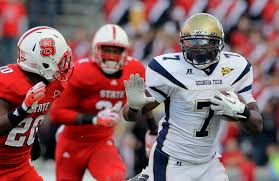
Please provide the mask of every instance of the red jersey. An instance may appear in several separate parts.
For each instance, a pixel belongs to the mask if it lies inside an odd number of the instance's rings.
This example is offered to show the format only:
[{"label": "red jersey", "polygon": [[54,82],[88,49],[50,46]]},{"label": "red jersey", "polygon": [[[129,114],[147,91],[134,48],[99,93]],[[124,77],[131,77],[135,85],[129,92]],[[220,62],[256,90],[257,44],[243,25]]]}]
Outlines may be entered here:
[{"label": "red jersey", "polygon": [[55,101],[51,109],[51,120],[56,123],[65,124],[64,131],[60,134],[72,139],[79,138],[87,139],[91,141],[108,138],[112,136],[113,131],[113,127],[107,127],[91,125],[73,125],[78,113],[97,114],[100,110],[112,108],[113,106],[117,105],[117,107],[123,107],[126,102],[125,90],[123,81],[129,79],[131,74],[139,73],[141,77],[144,77],[145,68],[140,62],[132,58],[128,58],[127,63],[123,66],[122,73],[119,77],[113,78],[103,73],[100,69],[98,65],[91,60],[87,59],[83,59],[76,62],[73,75],[61,96]]},{"label": "red jersey", "polygon": [[[18,124],[18,126],[14,128],[8,133],[6,135],[0,136],[0,175],[12,171],[13,169],[17,169],[23,165],[29,163],[31,146],[33,143],[35,135],[38,130],[38,126],[43,119],[49,108],[51,103],[59,94],[63,89],[62,85],[57,81],[48,84],[45,94],[46,94],[45,98],[39,101],[38,104],[33,113],[30,114]],[[0,99],[7,101],[10,104],[9,111],[19,106],[25,100],[25,96],[28,91],[32,86],[28,80],[24,73],[17,64],[11,64],[0,68]]]}]

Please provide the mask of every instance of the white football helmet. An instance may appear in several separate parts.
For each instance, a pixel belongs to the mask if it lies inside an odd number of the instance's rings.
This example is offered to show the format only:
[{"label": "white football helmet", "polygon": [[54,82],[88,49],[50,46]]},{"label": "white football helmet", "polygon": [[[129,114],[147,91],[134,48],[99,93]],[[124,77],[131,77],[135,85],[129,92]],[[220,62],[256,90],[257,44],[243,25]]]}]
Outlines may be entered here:
[{"label": "white football helmet", "polygon": [[[120,70],[125,63],[128,55],[128,50],[129,46],[128,37],[126,33],[120,26],[113,24],[109,24],[102,26],[95,34],[92,44],[93,54],[94,61],[98,64],[103,71],[108,74],[112,74]],[[123,48],[123,51],[121,55],[110,54],[102,52],[101,46],[110,46],[114,46]]]},{"label": "white football helmet", "polygon": [[30,72],[37,74],[43,77],[49,81],[51,81],[55,79],[61,81],[67,81],[72,73],[72,69],[73,65],[72,60],[72,53],[70,48],[66,42],[62,34],[55,29],[50,27],[44,26],[40,26],[31,29],[24,33],[19,40],[17,45],[18,47],[18,57],[17,62],[21,69]]}]

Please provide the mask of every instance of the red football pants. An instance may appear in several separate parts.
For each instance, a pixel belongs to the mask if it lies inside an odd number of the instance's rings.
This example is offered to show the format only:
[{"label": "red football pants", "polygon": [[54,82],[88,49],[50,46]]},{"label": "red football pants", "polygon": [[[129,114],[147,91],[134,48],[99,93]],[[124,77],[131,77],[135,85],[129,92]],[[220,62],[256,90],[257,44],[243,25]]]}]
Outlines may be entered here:
[{"label": "red football pants", "polygon": [[10,173],[8,173],[2,176],[1,174],[0,176],[0,180],[3,181],[43,181],[43,178],[40,176],[38,174],[34,167],[29,164],[27,164],[24,168],[17,171],[14,171]]},{"label": "red football pants", "polygon": [[99,181],[125,181],[125,165],[122,159],[113,143],[112,139],[108,139],[91,142],[93,141],[76,140],[65,138],[62,134],[58,138],[56,149],[56,177],[57,181],[81,181],[84,174],[86,167],[93,177]]}]

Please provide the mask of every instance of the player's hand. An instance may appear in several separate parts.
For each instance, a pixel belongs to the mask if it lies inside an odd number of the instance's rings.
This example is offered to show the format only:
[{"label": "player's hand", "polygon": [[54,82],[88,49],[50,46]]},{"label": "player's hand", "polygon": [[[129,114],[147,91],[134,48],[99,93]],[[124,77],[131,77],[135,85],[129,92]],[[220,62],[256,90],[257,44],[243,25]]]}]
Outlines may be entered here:
[{"label": "player's hand", "polygon": [[29,113],[33,112],[33,111],[37,104],[39,100],[43,99],[45,96],[46,86],[43,82],[39,82],[30,89],[27,93],[25,99],[22,104],[22,108],[27,112]]},{"label": "player's hand", "polygon": [[94,117],[92,121],[94,125],[104,126],[107,127],[111,127],[115,125],[120,119],[120,116],[118,112],[117,112],[113,109],[103,109],[105,110],[101,110],[97,115],[97,116]]},{"label": "player's hand", "polygon": [[237,119],[241,118],[242,119],[246,119],[246,117],[242,115],[240,115],[244,112],[245,108],[245,104],[241,102],[236,94],[232,91],[227,91],[227,94],[229,95],[225,95],[220,92],[216,93],[214,97],[210,100],[212,104],[211,107],[212,111],[213,109],[216,115],[224,115],[232,117]]},{"label": "player's hand", "polygon": [[150,133],[150,130],[148,130],[145,135],[145,145],[146,157],[149,158],[150,152],[151,149],[156,140],[157,136],[158,135],[154,135]]},{"label": "player's hand", "polygon": [[145,94],[145,86],[144,79],[142,78],[140,78],[139,74],[131,74],[129,80],[125,80],[124,82],[125,90],[126,90],[127,102],[128,106],[133,109],[138,111],[141,110],[144,105],[151,102],[153,102],[156,100],[152,97],[147,97]]}]

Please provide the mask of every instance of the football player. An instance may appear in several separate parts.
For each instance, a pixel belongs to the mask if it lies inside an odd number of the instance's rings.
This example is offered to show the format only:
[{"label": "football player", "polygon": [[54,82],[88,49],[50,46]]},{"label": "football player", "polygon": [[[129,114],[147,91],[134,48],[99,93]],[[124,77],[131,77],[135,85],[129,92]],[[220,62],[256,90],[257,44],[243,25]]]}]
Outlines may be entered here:
[{"label": "football player", "polygon": [[[222,26],[216,18],[210,14],[198,13],[187,19],[181,29],[179,40],[182,52],[165,54],[155,57],[149,64],[146,71],[146,89],[144,85],[144,80],[136,74],[131,76],[129,80],[124,82],[127,96],[127,105],[123,110],[123,115],[126,120],[132,121],[141,109],[144,112],[152,110],[161,103],[165,103],[165,117],[160,120],[159,127],[159,133],[157,139],[152,148],[149,161],[149,165],[145,173],[134,178],[131,180],[137,180],[164,181],[168,180],[177,181],[190,181],[194,180],[205,181],[209,180],[220,181],[228,180],[225,170],[218,158],[221,156],[216,152],[217,143],[216,136],[220,128],[221,121],[235,121],[240,123],[247,132],[254,134],[261,133],[263,122],[256,103],[251,93],[253,78],[253,73],[251,65],[245,58],[236,53],[222,51],[224,44],[224,34]],[[238,99],[243,96],[243,102]]]},{"label": "football player", "polygon": [[[18,42],[18,55],[17,64],[10,64],[0,68],[0,135],[0,180],[7,181],[31,181],[39,181],[44,180],[38,174],[31,164],[30,159],[31,149],[40,124],[48,110],[50,105],[63,89],[60,81],[67,81],[71,73],[72,68],[71,59],[71,51],[64,38],[56,29],[45,26],[42,26],[31,29],[22,35]],[[39,157],[35,152],[31,154]]]},{"label": "football player", "polygon": [[126,102],[125,89],[123,83],[124,80],[128,80],[131,74],[138,73],[141,77],[145,77],[145,70],[143,65],[136,59],[128,56],[128,49],[129,45],[128,38],[124,30],[117,25],[112,24],[108,24],[101,27],[96,33],[93,39],[92,45],[93,51],[93,57],[79,60],[75,66],[74,74],[66,86],[65,90],[53,105],[51,109],[50,116],[53,123],[65,124],[58,137],[56,151],[56,175],[57,181],[68,180],[81,180],[86,168],[95,179],[105,181],[120,181],[125,180],[125,165],[114,144],[112,137],[114,127],[120,118],[120,111]]}]

